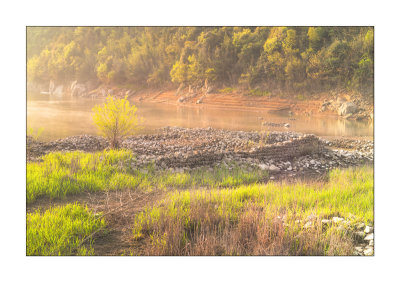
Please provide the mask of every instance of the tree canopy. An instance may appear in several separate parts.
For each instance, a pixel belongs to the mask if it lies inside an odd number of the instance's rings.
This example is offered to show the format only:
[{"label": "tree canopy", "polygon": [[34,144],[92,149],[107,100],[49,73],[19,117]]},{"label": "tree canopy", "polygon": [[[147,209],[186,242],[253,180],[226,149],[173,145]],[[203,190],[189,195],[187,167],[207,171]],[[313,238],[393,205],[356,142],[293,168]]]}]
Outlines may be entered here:
[{"label": "tree canopy", "polygon": [[27,68],[29,81],[44,82],[51,80],[62,82],[75,80],[84,81],[95,79],[105,84],[130,84],[142,87],[157,87],[174,84],[202,84],[207,80],[218,85],[239,85],[245,88],[252,88],[260,86],[268,90],[299,91],[320,91],[341,88],[369,93],[373,91],[374,47],[374,27],[27,27]]}]

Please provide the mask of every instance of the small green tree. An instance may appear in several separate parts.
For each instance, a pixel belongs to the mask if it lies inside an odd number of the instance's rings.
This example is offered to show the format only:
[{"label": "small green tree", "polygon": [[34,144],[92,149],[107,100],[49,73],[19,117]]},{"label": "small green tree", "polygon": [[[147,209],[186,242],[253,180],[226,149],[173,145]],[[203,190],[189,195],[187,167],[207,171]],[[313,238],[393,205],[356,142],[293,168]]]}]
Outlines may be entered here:
[{"label": "small green tree", "polygon": [[127,97],[120,99],[109,96],[103,106],[97,105],[93,108],[94,116],[93,115],[94,122],[98,127],[101,134],[109,140],[111,147],[115,149],[119,148],[121,142],[123,138],[134,133],[138,129],[140,128],[140,121],[136,114],[137,109],[135,105],[130,105]]}]

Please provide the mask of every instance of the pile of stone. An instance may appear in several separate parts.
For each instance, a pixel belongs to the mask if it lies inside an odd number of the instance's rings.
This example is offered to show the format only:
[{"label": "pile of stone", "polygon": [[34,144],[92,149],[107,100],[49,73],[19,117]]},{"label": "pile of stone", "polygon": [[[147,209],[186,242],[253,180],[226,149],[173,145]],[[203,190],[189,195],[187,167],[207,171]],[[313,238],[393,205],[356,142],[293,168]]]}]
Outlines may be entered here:
[{"label": "pile of stone", "polygon": [[85,135],[78,136],[73,136],[49,142],[42,142],[34,139],[28,136],[27,139],[27,143],[28,157],[37,157],[46,154],[50,152],[59,151],[63,152],[68,151],[80,151],[91,152],[100,151],[105,149],[109,147],[109,143],[104,138],[99,136]]},{"label": "pile of stone", "polygon": [[211,165],[224,159],[247,160],[254,162],[254,160],[266,160],[270,159],[281,160],[295,157],[312,152],[321,150],[321,142],[315,135],[307,135],[290,132],[285,133],[279,132],[275,132],[268,134],[253,132],[219,130],[210,128],[204,129],[164,128],[159,134],[136,136],[128,138],[122,143],[122,147],[129,149],[139,155],[147,155],[146,159],[152,159],[158,164],[169,167],[182,167],[186,166],[191,167]]},{"label": "pile of stone", "polygon": [[355,253],[353,254],[361,256],[363,255],[370,256],[374,254],[374,235],[373,230],[375,229],[371,226],[365,226],[365,223],[361,223],[356,226],[356,230],[354,233],[356,239],[358,243],[357,247],[355,249]]},{"label": "pile of stone", "polygon": [[344,139],[334,139],[332,140],[324,140],[325,144],[330,147],[335,148],[341,148],[351,150],[355,150],[363,152],[373,152],[374,146],[374,142],[370,140],[364,140]]},{"label": "pile of stone", "polygon": [[[357,140],[345,141],[334,140],[332,141],[322,140],[313,135],[302,134],[293,132],[274,132],[268,133],[220,130],[211,128],[203,129],[193,129],[173,127],[165,127],[155,134],[132,136],[125,139],[121,144],[122,148],[132,150],[137,157],[136,165],[140,167],[153,163],[159,168],[172,168],[180,170],[185,170],[203,166],[210,166],[228,164],[228,167],[233,167],[233,164],[247,166],[270,171],[271,179],[275,179],[276,174],[290,177],[308,174],[323,174],[333,168],[353,166],[373,161],[373,141],[358,142]],[[100,151],[109,147],[108,142],[102,137],[86,135],[65,138],[50,142],[41,142],[28,138],[28,160],[33,160],[37,157],[52,151],[73,151],[78,150],[87,152]],[[332,149],[338,146],[352,147],[350,150],[338,149]]]},{"label": "pile of stone", "polygon": [[[374,253],[374,235],[373,230],[375,229],[371,226],[367,226],[363,223],[358,222],[357,224],[353,222],[354,217],[345,219],[341,217],[336,217],[321,219],[316,216],[312,214],[303,221],[297,219],[296,223],[303,225],[303,229],[308,229],[316,225],[322,225],[322,228],[333,227],[350,235],[353,240],[356,244],[353,255],[358,256],[372,256]],[[282,221],[285,226],[286,224],[286,216],[280,217],[280,215],[277,219]]]},{"label": "pile of stone", "polygon": [[248,151],[259,146],[292,140],[305,135],[292,132],[283,133],[281,132],[273,132],[268,135],[256,132],[233,131],[214,129],[210,128],[204,129],[195,129],[172,127],[164,127],[158,134],[134,136],[126,138],[122,143],[122,147],[129,149],[139,154],[152,155],[157,155],[175,154],[182,157],[188,153],[192,154],[213,153]]}]

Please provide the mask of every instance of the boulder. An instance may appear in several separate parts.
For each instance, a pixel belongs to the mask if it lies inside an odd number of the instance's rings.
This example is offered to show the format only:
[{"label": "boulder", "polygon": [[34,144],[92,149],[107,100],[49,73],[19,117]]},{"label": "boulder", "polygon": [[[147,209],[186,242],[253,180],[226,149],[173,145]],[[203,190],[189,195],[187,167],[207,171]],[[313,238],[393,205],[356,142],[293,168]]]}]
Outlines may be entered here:
[{"label": "boulder", "polygon": [[258,165],[261,170],[267,170],[269,167],[265,164],[260,164]]},{"label": "boulder", "polygon": [[76,83],[71,85],[71,96],[84,96],[86,94],[87,90],[86,86],[83,84],[78,84]]},{"label": "boulder", "polygon": [[334,223],[339,223],[343,221],[344,219],[345,218],[337,217],[333,217],[332,220]]},{"label": "boulder", "polygon": [[280,170],[280,168],[272,164],[272,165],[269,166],[268,170],[272,172],[279,172]]},{"label": "boulder", "polygon": [[354,103],[350,102],[345,102],[340,106],[338,110],[338,114],[341,116],[347,116],[345,115],[353,114],[357,112],[358,108]]},{"label": "boulder", "polygon": [[369,234],[365,236],[364,240],[367,241],[373,240],[374,238],[374,237],[373,233],[369,233]]},{"label": "boulder", "polygon": [[369,246],[364,250],[364,255],[367,256],[372,256],[373,254],[373,247]]},{"label": "boulder", "polygon": [[360,231],[356,231],[358,232],[354,232],[354,236],[355,238],[358,242],[362,242],[364,238],[365,235],[364,232]]},{"label": "boulder", "polygon": [[373,227],[367,226],[366,225],[364,232],[367,233],[367,234],[372,232],[373,231]]},{"label": "boulder", "polygon": [[323,225],[327,225],[332,223],[332,220],[326,219],[322,219],[321,222]]}]

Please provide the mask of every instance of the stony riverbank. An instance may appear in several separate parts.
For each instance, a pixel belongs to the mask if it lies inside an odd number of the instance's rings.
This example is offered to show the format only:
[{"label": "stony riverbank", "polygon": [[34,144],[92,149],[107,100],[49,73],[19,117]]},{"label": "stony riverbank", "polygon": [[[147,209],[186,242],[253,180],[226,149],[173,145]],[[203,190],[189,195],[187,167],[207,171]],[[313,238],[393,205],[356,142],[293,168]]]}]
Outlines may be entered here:
[{"label": "stony riverbank", "polygon": [[[125,139],[122,143],[122,148],[132,150],[137,156],[136,166],[144,166],[150,163],[154,163],[156,168],[183,171],[202,166],[224,165],[230,167],[237,165],[245,167],[256,167],[270,171],[270,179],[287,178],[305,175],[321,175],[333,168],[355,166],[373,162],[373,141],[337,139],[327,140],[310,135],[293,132],[275,132],[265,133],[221,130],[212,128],[202,129],[193,129],[173,127],[165,127],[155,134],[132,136]],[[83,135],[74,136],[50,142],[44,142],[36,141],[31,138],[27,138],[27,161],[40,161],[40,157],[47,153],[55,151],[80,151],[91,152],[105,150],[110,146],[105,139],[98,136]]]}]

